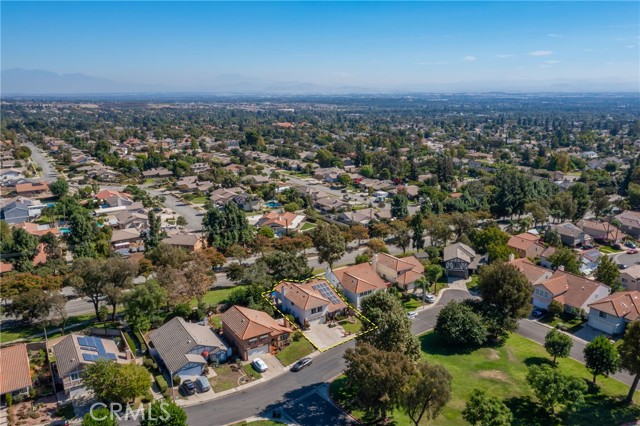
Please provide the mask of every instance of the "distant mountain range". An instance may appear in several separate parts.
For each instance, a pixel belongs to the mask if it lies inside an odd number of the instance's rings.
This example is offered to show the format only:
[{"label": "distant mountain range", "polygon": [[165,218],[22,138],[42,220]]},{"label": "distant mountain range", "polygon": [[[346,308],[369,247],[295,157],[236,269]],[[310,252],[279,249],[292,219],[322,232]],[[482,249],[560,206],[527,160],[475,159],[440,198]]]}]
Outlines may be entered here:
[{"label": "distant mountain range", "polygon": [[1,92],[2,96],[19,95],[62,95],[107,94],[162,93],[234,94],[261,95],[327,95],[392,93],[485,92],[505,91],[516,92],[639,92],[640,88],[639,82],[627,82],[614,79],[525,81],[494,81],[451,83],[389,84],[372,88],[349,86],[337,86],[321,85],[305,82],[282,82],[234,74],[222,74],[197,84],[180,86],[120,82],[79,73],[63,74],[42,70],[8,69],[0,72]]}]

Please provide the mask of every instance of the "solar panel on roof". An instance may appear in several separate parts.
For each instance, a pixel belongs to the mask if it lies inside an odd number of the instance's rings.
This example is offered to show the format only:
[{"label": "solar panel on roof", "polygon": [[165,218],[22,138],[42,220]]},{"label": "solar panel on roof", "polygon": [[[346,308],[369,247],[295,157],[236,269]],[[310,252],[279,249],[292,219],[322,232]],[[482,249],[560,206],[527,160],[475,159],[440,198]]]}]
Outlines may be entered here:
[{"label": "solar panel on roof", "polygon": [[331,301],[331,303],[335,304],[339,304],[339,299],[335,294],[328,286],[326,283],[322,283],[312,286],[315,290],[316,290],[324,297]]},{"label": "solar panel on roof", "polygon": [[113,353],[107,353],[105,354],[108,359],[117,360],[117,355]]},{"label": "solar panel on roof", "polygon": [[92,361],[93,361],[93,354],[83,353],[82,356],[84,360],[89,362]]},{"label": "solar panel on roof", "polygon": [[97,348],[99,354],[103,354],[106,353],[104,346],[100,338],[94,338],[95,344],[95,345]]},{"label": "solar panel on roof", "polygon": [[87,338],[85,337],[78,337],[77,339],[80,346],[92,346],[87,343]]}]

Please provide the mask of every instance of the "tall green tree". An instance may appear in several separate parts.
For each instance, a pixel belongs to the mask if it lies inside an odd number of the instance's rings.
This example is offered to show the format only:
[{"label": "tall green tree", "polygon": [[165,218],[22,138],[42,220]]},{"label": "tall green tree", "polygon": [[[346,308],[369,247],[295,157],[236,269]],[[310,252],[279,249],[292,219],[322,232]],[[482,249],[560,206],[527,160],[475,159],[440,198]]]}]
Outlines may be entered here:
[{"label": "tall green tree", "polygon": [[145,251],[150,251],[156,248],[160,244],[161,240],[161,219],[157,217],[153,210],[151,208],[148,213],[148,227],[147,231],[143,235],[143,239],[145,247]]},{"label": "tall green tree", "polygon": [[104,267],[106,264],[106,260],[89,258],[77,258],[73,263],[71,275],[68,278],[69,283],[76,291],[78,295],[89,298],[94,307],[96,317],[100,319],[99,306],[101,301],[105,295],[105,287],[107,284],[107,279],[104,273]]},{"label": "tall green tree", "polygon": [[23,320],[33,324],[48,317],[52,307],[52,299],[50,294],[43,290],[38,288],[33,288],[21,293],[14,297],[11,304],[7,307],[6,312],[11,315],[19,317]]},{"label": "tall green tree", "polygon": [[391,205],[391,213],[392,217],[399,219],[404,219],[409,215],[408,210],[408,201],[407,197],[401,194],[397,194],[392,198]]},{"label": "tall green tree", "polygon": [[99,407],[101,408],[93,409],[84,415],[82,422],[82,426],[118,426],[118,422],[115,415],[107,408],[103,407]]},{"label": "tall green tree", "polygon": [[423,419],[429,421],[435,419],[442,411],[451,398],[451,389],[452,377],[443,365],[422,361],[417,364],[416,371],[409,380],[399,404],[401,408],[413,422],[415,426],[419,426]]},{"label": "tall green tree", "polygon": [[219,249],[225,249],[235,243],[243,245],[251,241],[253,236],[252,228],[249,225],[246,217],[244,213],[235,202],[229,202],[221,209],[213,207],[207,211],[203,219],[203,228],[207,235],[209,245]]},{"label": "tall green tree", "polygon": [[570,376],[561,372],[560,370],[544,364],[542,365],[534,365],[529,368],[526,379],[543,407],[551,413],[555,413],[555,405],[562,404],[569,406],[578,406],[584,402],[584,395],[587,390],[587,385],[581,378]]},{"label": "tall green tree", "polygon": [[554,365],[556,362],[557,357],[565,358],[569,356],[571,349],[573,345],[573,341],[571,337],[567,334],[561,332],[555,329],[551,329],[546,336],[544,346],[547,351],[553,358]]},{"label": "tall green tree", "polygon": [[103,290],[105,295],[105,300],[112,309],[112,321],[115,320],[117,305],[121,303],[125,292],[133,286],[133,279],[137,274],[138,268],[137,263],[131,260],[118,257],[111,257],[103,266],[103,272],[106,283]]},{"label": "tall green tree", "polygon": [[563,266],[565,271],[576,274],[580,274],[580,267],[578,259],[576,252],[572,249],[568,247],[561,247],[556,249],[556,250],[548,259],[554,269]]},{"label": "tall green tree", "polygon": [[311,277],[313,274],[313,270],[308,264],[306,257],[301,253],[282,251],[275,251],[265,256],[264,260],[269,268],[275,282],[285,279],[300,280],[304,280]]},{"label": "tall green tree", "polygon": [[602,375],[607,376],[618,371],[620,364],[620,356],[614,345],[609,339],[602,335],[600,335],[587,344],[584,349],[584,354],[586,367],[593,375],[593,383],[595,384],[598,375]]},{"label": "tall green tree", "polygon": [[148,410],[145,410],[143,417],[140,421],[140,426],[188,426],[187,415],[183,408],[172,402],[164,400],[158,400],[151,404]]},{"label": "tall green tree", "polygon": [[590,204],[590,200],[589,189],[585,183],[579,182],[571,186],[569,190],[571,193],[572,197],[576,204],[576,212],[573,217],[574,220],[578,220],[584,217],[589,208]]},{"label": "tall green tree", "polygon": [[100,401],[109,403],[112,402],[124,403],[133,401],[135,397],[142,396],[147,392],[151,385],[151,379],[149,373],[145,367],[135,364],[119,364],[112,360],[100,359],[89,365],[83,370],[83,381],[86,387],[91,390]]},{"label": "tall green tree", "polygon": [[340,260],[346,251],[346,243],[343,235],[340,230],[336,225],[320,222],[313,232],[312,237],[314,246],[318,254],[319,261],[327,263],[332,270],[334,263]]},{"label": "tall green tree", "polygon": [[473,426],[511,426],[513,419],[513,414],[505,404],[496,397],[487,395],[486,391],[479,389],[474,389],[462,412],[463,418]]},{"label": "tall green tree", "polygon": [[399,404],[410,377],[414,374],[415,368],[411,361],[402,353],[386,351],[366,343],[359,342],[354,349],[349,347],[345,354],[346,368],[344,372],[348,389],[358,407],[362,409],[368,417],[378,419],[386,417],[388,412],[396,408]]},{"label": "tall green tree", "polygon": [[62,197],[68,194],[69,189],[69,185],[67,181],[63,178],[59,177],[57,180],[49,184],[49,188],[52,194],[57,197]]},{"label": "tall green tree", "polygon": [[364,298],[361,303],[361,312],[370,321],[365,321],[363,325],[363,333],[357,337],[358,342],[366,343],[388,352],[398,352],[402,353],[411,359],[417,359],[420,354],[420,348],[417,339],[412,332],[412,324],[398,298],[387,292],[377,292]]},{"label": "tall green tree", "polygon": [[620,345],[618,349],[620,356],[620,367],[635,376],[634,378],[629,392],[625,400],[626,403],[630,403],[633,401],[633,397],[640,381],[640,321],[632,321],[627,327],[622,344]]},{"label": "tall green tree", "polygon": [[486,341],[488,334],[483,318],[467,305],[454,300],[447,303],[437,316],[436,326],[434,330],[437,336],[443,340],[448,345],[454,347],[476,347],[482,345]]},{"label": "tall green tree", "polygon": [[154,322],[161,319],[160,309],[166,304],[166,291],[160,286],[156,280],[152,279],[138,285],[126,295],[124,302],[125,308],[125,317],[128,323],[133,329],[145,332],[149,330]]},{"label": "tall green tree", "polygon": [[424,217],[419,211],[413,217],[411,221],[412,238],[413,246],[416,250],[421,251],[424,247],[424,234],[425,230]]},{"label": "tall green tree", "polygon": [[596,280],[601,282],[605,284],[611,288],[613,292],[620,291],[622,287],[620,279],[620,271],[618,266],[612,259],[612,258],[606,255],[602,255],[599,260],[595,275]]}]

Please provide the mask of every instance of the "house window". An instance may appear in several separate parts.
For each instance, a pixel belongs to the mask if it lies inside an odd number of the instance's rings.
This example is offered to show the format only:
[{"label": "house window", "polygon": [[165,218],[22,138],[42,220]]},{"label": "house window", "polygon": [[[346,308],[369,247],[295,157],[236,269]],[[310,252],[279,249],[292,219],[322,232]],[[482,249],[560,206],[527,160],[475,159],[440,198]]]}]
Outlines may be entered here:
[{"label": "house window", "polygon": [[260,336],[260,341],[264,341],[264,340],[268,339],[269,336],[267,335],[264,335]]},{"label": "house window", "polygon": [[605,319],[607,318],[607,313],[605,312],[599,311],[599,317]]},{"label": "house window", "polygon": [[311,310],[311,314],[313,314],[318,313],[322,311],[322,307],[318,307],[316,308],[312,308]]},{"label": "house window", "polygon": [[75,372],[70,374],[70,377],[72,381],[79,380],[80,377],[78,372]]},{"label": "house window", "polygon": [[257,342],[257,338],[253,338],[249,340],[248,343],[251,344],[255,344]]}]

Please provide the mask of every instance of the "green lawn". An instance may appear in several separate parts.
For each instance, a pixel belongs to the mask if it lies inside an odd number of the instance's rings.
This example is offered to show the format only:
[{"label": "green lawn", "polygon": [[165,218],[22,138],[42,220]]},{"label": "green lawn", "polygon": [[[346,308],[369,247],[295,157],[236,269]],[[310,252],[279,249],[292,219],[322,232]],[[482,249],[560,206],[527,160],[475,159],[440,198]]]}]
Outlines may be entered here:
[{"label": "green lawn", "polygon": [[559,324],[564,324],[567,331],[572,332],[578,331],[586,321],[582,317],[573,315],[566,313],[562,313],[559,317],[554,317],[548,314],[543,318],[539,321],[553,327]]},{"label": "green lawn", "polygon": [[358,333],[361,330],[362,326],[362,321],[356,317],[351,317],[351,320],[352,321],[356,320],[355,321],[354,323],[350,322],[350,320],[348,319],[343,320],[338,323],[343,327],[344,331],[350,332],[354,334]]},{"label": "green lawn", "polygon": [[317,226],[314,224],[310,223],[306,222],[308,223],[304,223],[302,227],[300,229],[302,232],[310,230],[315,228]]},{"label": "green lawn", "polygon": [[216,376],[209,379],[212,389],[216,392],[221,392],[238,386],[239,385],[238,381],[244,374],[242,370],[237,371],[233,371],[228,363],[215,368]]},{"label": "green lawn", "polygon": [[203,196],[197,196],[199,197],[195,197],[189,201],[194,204],[203,204],[207,201],[207,197]]},{"label": "green lawn", "polygon": [[620,253],[624,251],[622,250],[616,249],[611,246],[601,246],[598,248],[600,252],[607,254]]},{"label": "green lawn", "polygon": [[[213,290],[208,291],[205,295],[203,299],[204,303],[208,305],[215,305],[223,303],[229,296],[234,289],[234,287],[220,287],[222,288],[217,288]],[[197,302],[195,299],[191,302],[192,306],[197,306]]]},{"label": "green lawn", "polygon": [[246,375],[254,379],[259,379],[263,376],[259,372],[255,370],[251,364],[246,364],[243,366],[243,370]]},{"label": "green lawn", "polygon": [[304,357],[312,353],[315,349],[311,343],[305,338],[300,338],[297,342],[292,340],[290,344],[281,351],[275,355],[277,359],[281,362],[283,366],[287,366]]},{"label": "green lawn", "polygon": [[477,290],[478,282],[479,275],[476,274],[471,276],[471,280],[467,283],[466,282],[467,289],[471,292],[475,291]]},{"label": "green lawn", "polygon": [[[493,348],[486,347],[467,353],[463,351],[452,351],[444,349],[434,334],[430,333],[420,338],[424,357],[429,361],[443,364],[453,376],[452,391],[452,398],[441,415],[429,425],[442,426],[458,426],[469,425],[462,419],[461,412],[469,395],[474,388],[480,388],[501,399],[507,404],[514,414],[514,425],[552,426],[557,425],[618,425],[640,418],[640,397],[636,396],[636,404],[629,407],[620,404],[619,400],[628,394],[628,386],[611,378],[597,378],[601,388],[599,393],[586,395],[586,403],[575,412],[567,415],[558,407],[556,417],[552,417],[540,409],[534,396],[525,380],[528,365],[550,362],[550,358],[542,346],[517,335],[511,335],[505,346]],[[583,365],[572,359],[559,359],[559,367],[566,373],[589,380],[591,376]],[[344,390],[344,379],[340,378],[330,385],[332,394],[341,405],[349,407],[348,396]],[[395,426],[408,426],[413,424],[403,413],[395,412],[394,416]],[[355,416],[361,416],[362,412],[354,411]]]},{"label": "green lawn", "polygon": [[[19,326],[21,325],[13,327],[2,327],[0,334],[0,342],[5,343],[20,339],[27,339],[33,342],[44,340],[44,336],[34,337],[34,335],[45,332],[40,325],[34,326]],[[95,314],[87,314],[85,315],[69,317],[66,325],[67,329],[66,332],[83,330],[84,329],[93,326],[95,319]],[[84,322],[86,321],[92,321],[85,326],[78,328],[73,328],[69,329],[69,326]],[[61,335],[60,331],[55,333],[47,331],[47,337],[50,339]],[[54,329],[59,327],[51,326],[46,329]]]},{"label": "green lawn", "polygon": [[406,311],[413,311],[423,305],[422,301],[418,300],[417,298],[412,297],[407,301],[402,303]]}]

